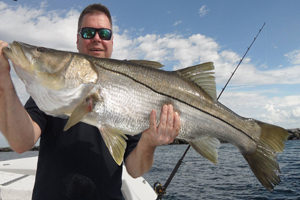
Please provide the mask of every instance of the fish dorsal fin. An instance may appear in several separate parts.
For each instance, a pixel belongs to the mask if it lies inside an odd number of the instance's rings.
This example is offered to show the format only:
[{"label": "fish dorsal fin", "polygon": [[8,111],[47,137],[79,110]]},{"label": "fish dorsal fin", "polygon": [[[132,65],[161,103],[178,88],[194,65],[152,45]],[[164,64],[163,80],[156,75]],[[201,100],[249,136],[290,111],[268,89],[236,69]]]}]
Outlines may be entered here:
[{"label": "fish dorsal fin", "polygon": [[200,154],[215,164],[217,163],[218,159],[218,149],[220,145],[220,141],[217,138],[206,136],[204,137],[203,137],[198,140],[197,140],[190,142],[190,145]]},{"label": "fish dorsal fin", "polygon": [[103,125],[105,126],[99,128],[100,132],[105,143],[111,155],[116,163],[120,166],[123,161],[123,159],[125,151],[127,144],[125,140],[127,140],[127,139],[126,135],[119,130],[114,128],[107,125]]},{"label": "fish dorsal fin", "polygon": [[208,62],[206,63],[205,63],[193,66],[178,70],[175,72],[180,76],[193,82],[200,87],[208,94],[214,99],[216,99],[216,86],[214,72],[214,66],[212,62]]},{"label": "fish dorsal fin", "polygon": [[155,61],[143,60],[126,60],[126,61],[140,65],[147,67],[156,68],[154,69],[159,69],[163,67],[165,65],[163,65],[159,62]]}]

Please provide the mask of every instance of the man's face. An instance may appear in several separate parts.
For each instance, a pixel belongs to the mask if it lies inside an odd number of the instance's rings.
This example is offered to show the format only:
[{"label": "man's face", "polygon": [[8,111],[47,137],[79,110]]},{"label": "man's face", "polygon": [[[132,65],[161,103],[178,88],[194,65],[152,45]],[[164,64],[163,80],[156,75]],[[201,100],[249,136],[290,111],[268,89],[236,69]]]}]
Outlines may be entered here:
[{"label": "man's face", "polygon": [[[112,53],[113,47],[113,37],[109,40],[103,40],[100,38],[98,33],[96,33],[95,37],[90,39],[83,39],[78,33],[77,36],[77,48],[80,54],[81,53],[86,54],[97,57],[102,58],[110,58]],[[80,28],[86,27],[101,28],[106,28],[110,29],[112,28],[109,21],[108,17],[103,13],[101,12],[95,12],[97,13],[87,14],[83,17],[82,24]]]}]

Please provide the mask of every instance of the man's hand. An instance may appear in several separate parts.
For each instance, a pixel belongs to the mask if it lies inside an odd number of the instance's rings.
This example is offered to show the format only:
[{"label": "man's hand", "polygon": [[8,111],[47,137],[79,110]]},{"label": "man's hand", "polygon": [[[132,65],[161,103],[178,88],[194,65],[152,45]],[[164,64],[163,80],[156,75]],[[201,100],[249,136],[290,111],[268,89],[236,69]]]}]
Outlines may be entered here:
[{"label": "man's hand", "polygon": [[157,127],[156,118],[156,111],[152,110],[151,114],[150,115],[150,124],[149,129],[143,132],[141,140],[143,140],[143,142],[147,141],[146,143],[150,146],[155,147],[161,145],[169,144],[173,142],[176,137],[178,136],[180,128],[180,118],[178,113],[173,110],[173,106],[171,105],[164,105],[162,108],[160,118],[160,122],[158,126]]},{"label": "man's hand", "polygon": [[150,115],[150,124],[149,128],[143,132],[141,137],[136,147],[129,155],[126,160],[126,167],[128,172],[131,176],[135,178],[141,176],[150,169],[153,163],[154,153],[156,147],[160,145],[168,144],[172,143],[179,133],[180,129],[180,118],[178,113],[173,111],[173,105],[164,105],[162,108],[160,118],[160,122],[158,126],[156,122],[156,111],[153,110]]},{"label": "man's hand", "polygon": [[5,76],[9,75],[10,70],[10,66],[7,59],[4,57],[2,49],[7,46],[9,45],[5,42],[0,40],[0,75],[7,75]]}]

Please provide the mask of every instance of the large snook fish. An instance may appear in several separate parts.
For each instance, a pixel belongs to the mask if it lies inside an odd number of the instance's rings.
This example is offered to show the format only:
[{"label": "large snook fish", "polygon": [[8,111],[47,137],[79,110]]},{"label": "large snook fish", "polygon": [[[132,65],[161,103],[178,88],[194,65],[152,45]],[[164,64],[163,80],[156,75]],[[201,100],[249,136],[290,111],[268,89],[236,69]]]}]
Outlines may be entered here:
[{"label": "large snook fish", "polygon": [[133,135],[140,133],[149,127],[149,114],[152,109],[159,110],[164,103],[172,104],[181,117],[181,128],[178,138],[186,140],[199,153],[214,163],[217,163],[217,149],[219,145],[219,139],[229,142],[237,147],[249,164],[252,170],[263,186],[270,190],[280,182],[279,173],[279,166],[276,160],[276,152],[283,152],[284,142],[289,134],[285,129],[255,120],[241,117],[224,106],[216,100],[216,88],[212,63],[206,63],[175,71],[167,71],[159,70],[156,62],[124,61],[109,59],[102,59],[80,54],[33,46],[18,42],[14,42],[4,49],[4,55],[12,61],[16,72],[25,84],[28,92],[32,97],[40,109],[50,115],[62,117],[70,116],[65,129],[71,128],[75,124],[80,121],[93,125],[99,128],[101,134],[114,160],[120,165],[123,160],[123,156],[126,145],[126,134]]}]

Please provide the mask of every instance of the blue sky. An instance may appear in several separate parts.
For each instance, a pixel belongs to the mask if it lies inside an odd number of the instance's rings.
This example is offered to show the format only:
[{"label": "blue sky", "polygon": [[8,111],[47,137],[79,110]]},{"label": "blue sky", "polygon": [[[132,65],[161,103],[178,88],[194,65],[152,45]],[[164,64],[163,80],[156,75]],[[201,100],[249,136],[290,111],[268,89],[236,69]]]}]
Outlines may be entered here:
[{"label": "blue sky", "polygon": [[[166,65],[165,70],[173,70],[208,61],[213,61],[215,65],[217,88],[219,92],[264,22],[266,25],[226,90],[220,99],[222,103],[244,117],[250,117],[289,128],[295,128],[300,127],[300,37],[300,1],[296,0],[200,0],[154,0],[150,1],[128,0],[124,1],[104,0],[100,2],[107,6],[111,11],[114,23],[114,50],[113,57],[120,59],[146,59],[159,61]],[[24,1],[2,0],[0,4],[0,39],[9,42],[15,40],[58,49],[76,51],[75,43],[77,19],[81,10],[87,5],[100,1],[58,0],[45,1],[33,0]],[[12,70],[12,75],[19,95],[23,103],[26,101],[27,95],[22,84]]]}]

